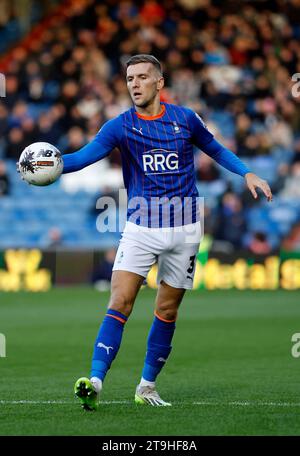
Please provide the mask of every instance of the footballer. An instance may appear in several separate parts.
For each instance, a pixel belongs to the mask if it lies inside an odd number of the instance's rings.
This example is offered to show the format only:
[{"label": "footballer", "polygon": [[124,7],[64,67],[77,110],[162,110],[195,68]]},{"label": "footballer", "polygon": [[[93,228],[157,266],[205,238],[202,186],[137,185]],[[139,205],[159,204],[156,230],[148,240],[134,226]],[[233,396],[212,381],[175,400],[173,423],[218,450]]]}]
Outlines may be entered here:
[{"label": "footballer", "polygon": [[[63,173],[75,172],[105,157],[115,148],[120,149],[124,182],[128,197],[127,221],[119,245],[114,264],[111,285],[111,293],[107,311],[96,338],[92,360],[90,377],[80,377],[75,384],[75,392],[85,410],[96,410],[99,404],[99,397],[105,377],[119,350],[125,325],[132,311],[136,297],[152,265],[158,263],[158,285],[153,322],[148,335],[146,354],[140,380],[135,393],[135,403],[153,406],[170,406],[171,404],[162,399],[156,389],[156,378],[166,363],[171,351],[178,310],[186,290],[192,288],[195,269],[195,259],[198,252],[201,234],[200,217],[194,167],[193,147],[196,146],[225,168],[244,177],[246,183],[254,198],[257,198],[256,188],[261,189],[268,201],[273,199],[269,184],[250,171],[240,159],[216,140],[206,127],[199,115],[188,108],[161,102],[159,93],[165,84],[160,63],[153,55],[141,55],[132,56],[126,63],[126,82],[134,107],[105,123],[92,141],[77,152],[63,156]],[[188,236],[192,231],[194,236]]]}]

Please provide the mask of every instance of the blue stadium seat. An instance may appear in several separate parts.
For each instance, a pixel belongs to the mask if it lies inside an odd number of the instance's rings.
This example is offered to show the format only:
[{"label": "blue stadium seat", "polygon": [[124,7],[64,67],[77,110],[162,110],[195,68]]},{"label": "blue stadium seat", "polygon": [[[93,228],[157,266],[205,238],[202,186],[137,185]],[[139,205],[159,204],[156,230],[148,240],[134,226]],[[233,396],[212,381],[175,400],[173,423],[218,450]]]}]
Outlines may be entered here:
[{"label": "blue stadium seat", "polygon": [[277,177],[277,163],[275,159],[271,156],[260,156],[252,159],[249,165],[252,172],[253,172],[262,178],[267,180],[271,185],[276,181]]}]

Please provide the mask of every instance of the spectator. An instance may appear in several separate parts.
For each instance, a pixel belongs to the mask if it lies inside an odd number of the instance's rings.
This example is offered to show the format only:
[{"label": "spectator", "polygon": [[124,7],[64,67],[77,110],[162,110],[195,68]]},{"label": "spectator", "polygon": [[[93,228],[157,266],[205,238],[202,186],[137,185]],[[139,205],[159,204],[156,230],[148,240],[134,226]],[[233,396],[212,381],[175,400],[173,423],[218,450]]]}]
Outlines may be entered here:
[{"label": "spectator", "polygon": [[290,176],[286,179],[284,188],[283,189],[281,193],[282,196],[292,198],[298,198],[299,200],[300,194],[300,161],[296,161],[291,167]]},{"label": "spectator", "polygon": [[297,224],[293,226],[289,234],[283,240],[282,245],[282,249],[287,251],[298,252],[300,251],[300,223],[297,223]]},{"label": "spectator", "polygon": [[251,253],[263,255],[265,255],[269,254],[272,250],[272,248],[269,242],[268,242],[266,234],[262,232],[255,232],[252,238],[249,243],[248,247]]},{"label": "spectator", "polygon": [[42,242],[44,247],[47,248],[55,248],[59,247],[63,245],[63,236],[61,231],[58,227],[54,226],[49,229],[46,237]]},{"label": "spectator", "polygon": [[7,134],[8,128],[8,110],[4,103],[1,102],[0,105],[0,137],[2,137]]},{"label": "spectator", "polygon": [[250,117],[246,114],[244,113],[240,113],[236,118],[236,127],[235,136],[237,147],[238,155],[242,156],[253,155],[249,149],[246,144],[248,138],[250,134],[251,128],[251,121]]},{"label": "spectator", "polygon": [[52,144],[56,144],[59,138],[58,134],[59,132],[56,128],[56,126],[53,120],[51,115],[47,112],[40,114],[37,124],[38,126],[36,141],[41,141],[48,142]]},{"label": "spectator", "polygon": [[83,147],[86,142],[83,130],[79,127],[73,127],[68,131],[67,138],[67,147],[64,152],[66,154],[71,153]]},{"label": "spectator", "polygon": [[230,242],[234,248],[239,249],[242,245],[242,240],[246,225],[245,220],[244,213],[241,200],[238,195],[231,192],[226,192],[222,199],[215,237],[218,239]]},{"label": "spectator", "polygon": [[23,130],[19,127],[15,127],[10,130],[7,140],[6,153],[6,157],[9,158],[16,160],[20,157],[21,154],[24,149],[28,145],[24,136]]},{"label": "spectator", "polygon": [[[45,141],[60,145],[62,150],[69,154],[93,138],[103,123],[129,107],[130,103],[122,71],[122,65],[130,55],[140,52],[152,53],[162,60],[166,84],[162,101],[183,104],[202,114],[210,129],[212,124],[227,146],[252,165],[254,157],[266,155],[276,163],[276,175],[274,179],[274,193],[294,199],[299,195],[299,170],[297,165],[300,161],[300,95],[292,93],[291,75],[300,71],[300,27],[297,19],[300,15],[299,1],[285,2],[278,0],[272,2],[254,2],[241,5],[239,11],[235,11],[225,3],[206,0],[181,0],[177,2],[148,0],[141,3],[132,1],[99,3],[95,0],[84,2],[69,2],[65,20],[42,30],[40,37],[30,38],[26,50],[21,44],[13,51],[6,75],[6,98],[0,103],[0,154],[6,159],[17,159],[26,145],[36,141]],[[216,228],[217,220],[221,220],[230,227],[233,245],[240,245],[238,233],[247,228],[244,215],[255,201],[247,195],[243,196],[243,208],[238,209],[240,197],[227,192],[219,208],[214,208],[209,229],[224,238],[223,227]],[[227,176],[220,174],[218,168],[202,153],[196,160],[198,181],[208,188],[218,187],[214,194],[220,195],[228,185]],[[107,175],[120,169],[120,154],[114,152],[102,163]],[[4,8],[0,21],[3,27],[15,18],[10,16]],[[86,180],[90,182],[94,167],[87,170]]]},{"label": "spectator", "polygon": [[6,89],[5,104],[7,108],[11,109],[15,104],[18,100],[19,96],[19,82],[17,76],[13,74],[8,74],[10,75],[6,75]]},{"label": "spectator", "polygon": [[6,169],[5,162],[1,160],[0,161],[0,197],[3,196],[9,195],[10,191],[10,182]]},{"label": "spectator", "polygon": [[105,252],[104,257],[95,269],[92,276],[92,282],[96,289],[100,291],[110,290],[110,285],[113,265],[115,260],[116,250],[115,248],[111,248]]},{"label": "spectator", "polygon": [[211,159],[208,155],[202,153],[200,154],[199,154],[196,160],[196,173],[197,179],[201,182],[212,182],[216,181],[220,179],[220,172],[216,165],[216,162]]},{"label": "spectator", "polygon": [[32,143],[37,141],[38,134],[38,130],[32,117],[26,117],[23,121],[22,119],[21,125],[24,135],[24,139],[27,144],[28,145]]},{"label": "spectator", "polygon": [[300,162],[300,139],[298,139],[295,144],[294,152],[294,156],[292,161],[293,163]]}]

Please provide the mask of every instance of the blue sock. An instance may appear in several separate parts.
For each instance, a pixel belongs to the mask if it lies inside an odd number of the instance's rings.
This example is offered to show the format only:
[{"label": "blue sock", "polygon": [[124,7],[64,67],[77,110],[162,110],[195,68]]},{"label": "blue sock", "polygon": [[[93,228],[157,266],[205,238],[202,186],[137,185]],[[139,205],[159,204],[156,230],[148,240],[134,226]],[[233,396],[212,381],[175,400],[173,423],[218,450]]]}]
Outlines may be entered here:
[{"label": "blue sock", "polygon": [[157,376],[163,367],[172,349],[171,343],[175,329],[175,321],[166,322],[162,320],[155,315],[153,323],[149,333],[147,344],[147,349],[142,376],[145,380],[154,382]]},{"label": "blue sock", "polygon": [[108,309],[107,313],[100,327],[94,347],[91,371],[91,377],[95,377],[100,378],[103,382],[105,376],[118,352],[121,342],[124,326],[127,320],[127,317],[121,313],[112,309]]}]

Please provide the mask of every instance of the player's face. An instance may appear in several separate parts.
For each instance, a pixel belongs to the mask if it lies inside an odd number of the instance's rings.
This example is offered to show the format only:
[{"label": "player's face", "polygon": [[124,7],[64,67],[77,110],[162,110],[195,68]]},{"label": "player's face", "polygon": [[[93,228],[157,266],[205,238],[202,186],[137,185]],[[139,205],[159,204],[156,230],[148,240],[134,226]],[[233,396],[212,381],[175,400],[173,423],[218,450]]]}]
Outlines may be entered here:
[{"label": "player's face", "polygon": [[144,63],[139,63],[134,65],[130,65],[127,69],[127,78],[126,76],[128,90],[134,104],[139,107],[145,107],[151,104],[163,86],[163,78],[152,64],[146,62]]}]

